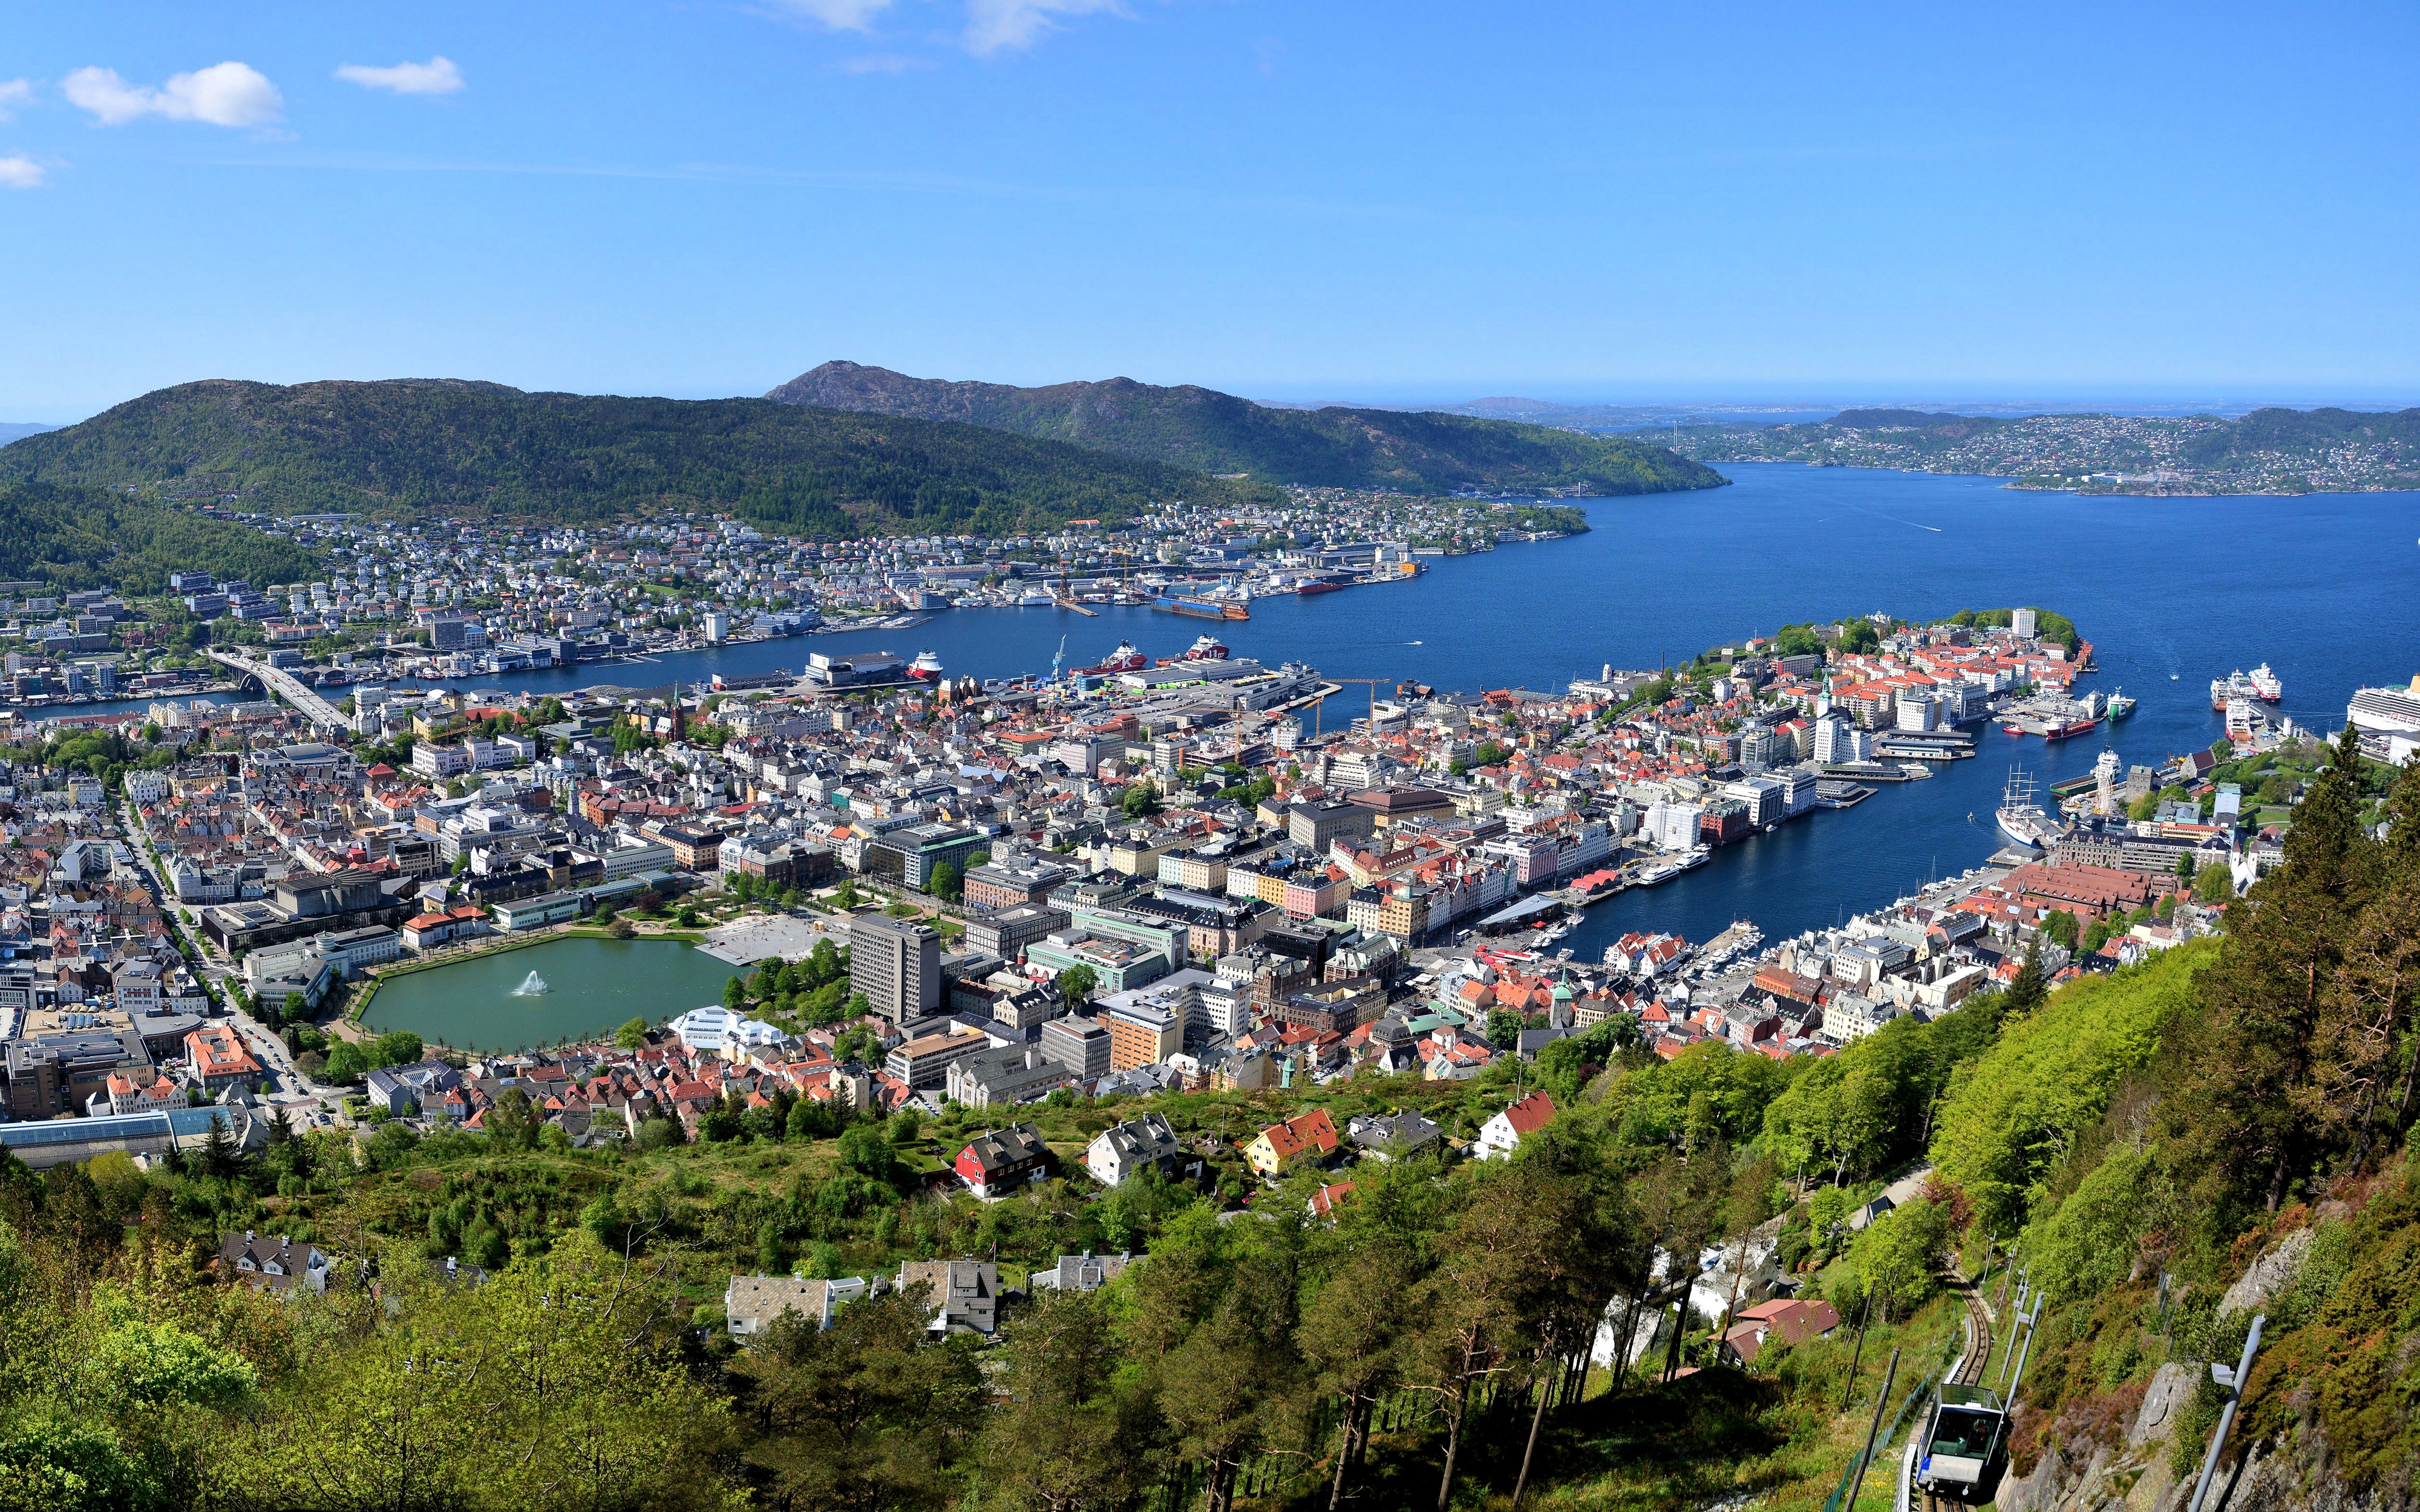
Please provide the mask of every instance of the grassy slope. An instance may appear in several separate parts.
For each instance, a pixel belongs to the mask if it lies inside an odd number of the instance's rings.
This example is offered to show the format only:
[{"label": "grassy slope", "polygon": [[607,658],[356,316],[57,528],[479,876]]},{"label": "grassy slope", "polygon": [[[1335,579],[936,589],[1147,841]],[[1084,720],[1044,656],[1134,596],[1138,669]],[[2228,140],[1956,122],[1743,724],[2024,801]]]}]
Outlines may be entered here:
[{"label": "grassy slope", "polygon": [[156,391],[72,427],[23,440],[0,452],[0,479],[122,486],[167,496],[203,486],[240,491],[254,507],[305,512],[415,509],[559,518],[598,517],[663,505],[726,509],[768,526],[822,534],[853,534],[873,517],[922,528],[1009,531],[1078,517],[1126,518],[1156,498],[1246,505],[1269,490],[973,426],[812,409],[749,399],[697,401],[523,393],[495,384],[433,380],[311,383],[291,388],[215,379]]}]

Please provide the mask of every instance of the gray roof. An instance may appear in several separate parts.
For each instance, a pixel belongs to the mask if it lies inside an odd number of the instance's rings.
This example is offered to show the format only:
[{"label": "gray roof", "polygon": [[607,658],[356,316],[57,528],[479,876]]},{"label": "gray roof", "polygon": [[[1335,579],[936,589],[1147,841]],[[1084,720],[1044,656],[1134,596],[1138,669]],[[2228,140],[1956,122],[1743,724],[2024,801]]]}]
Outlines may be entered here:
[{"label": "gray roof", "polygon": [[1123,1273],[1131,1262],[1128,1253],[1096,1257],[1088,1252],[1081,1255],[1060,1255],[1052,1268],[1033,1271],[1029,1278],[1029,1288],[1088,1292],[1095,1290]]}]

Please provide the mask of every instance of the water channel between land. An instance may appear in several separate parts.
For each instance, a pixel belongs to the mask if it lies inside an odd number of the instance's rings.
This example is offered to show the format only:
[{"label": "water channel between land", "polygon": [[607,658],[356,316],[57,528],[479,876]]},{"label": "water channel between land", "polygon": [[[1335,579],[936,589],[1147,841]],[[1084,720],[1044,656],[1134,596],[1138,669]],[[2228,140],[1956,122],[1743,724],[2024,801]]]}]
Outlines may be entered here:
[{"label": "water channel between land", "polygon": [[[1156,656],[1174,656],[1207,627],[1242,657],[1304,660],[1330,676],[1418,680],[1444,689],[1559,688],[1575,675],[1664,664],[1779,625],[1878,611],[1925,618],[1965,609],[2035,605],[2069,615],[2096,647],[2100,671],[2078,686],[2136,697],[2132,719],[2057,745],[1985,730],[1976,758],[1938,767],[1934,779],[1892,785],[1852,810],[1815,813],[1734,845],[1676,881],[1602,903],[1566,942],[1585,960],[1627,930],[1668,930],[1703,942],[1739,918],[1754,920],[1771,940],[1889,903],[1933,878],[1978,865],[1999,846],[1991,817],[2010,767],[2020,764],[2043,785],[2087,772],[2105,746],[2133,764],[2207,746],[2224,731],[2206,696],[2210,679],[2265,661],[2285,680],[2284,714],[2316,729],[2336,726],[2354,687],[2407,681],[2420,666],[2420,493],[2170,499],[2071,495],[2009,489],[1997,479],[1778,464],[1737,464],[1721,490],[1584,501],[1590,533],[1440,561],[1413,581],[1255,601],[1250,621],[1210,625],[1149,609],[1109,608],[1091,618],[1054,609],[951,610],[908,632],[871,631],[762,641],[622,664],[550,670],[475,680],[467,687],[557,692],[604,682],[637,687],[799,667],[810,652],[934,650],[950,672],[993,678],[1047,670],[1063,640],[1070,666],[1097,660],[1124,637]],[[566,992],[534,1011],[548,1022],[575,1015]],[[1349,688],[1326,713],[1347,719],[1360,691]],[[591,1026],[629,1014],[578,1013]]]}]

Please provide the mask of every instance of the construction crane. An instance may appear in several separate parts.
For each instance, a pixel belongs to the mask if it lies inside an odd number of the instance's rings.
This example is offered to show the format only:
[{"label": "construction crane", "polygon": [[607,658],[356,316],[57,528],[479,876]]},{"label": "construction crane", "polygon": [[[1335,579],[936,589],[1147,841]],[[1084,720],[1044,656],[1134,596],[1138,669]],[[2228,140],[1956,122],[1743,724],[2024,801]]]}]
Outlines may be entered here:
[{"label": "construction crane", "polygon": [[1049,681],[1053,685],[1059,684],[1067,637],[1063,635],[1053,658]]},{"label": "construction crane", "polygon": [[[1370,717],[1372,731],[1375,733],[1375,688],[1383,683],[1390,687],[1390,693],[1400,689],[1400,681],[1366,678],[1331,677],[1323,680],[1332,683],[1367,685],[1370,690],[1371,707]],[[1324,692],[1314,702],[1314,740],[1319,739],[1321,719],[1326,696]]]}]

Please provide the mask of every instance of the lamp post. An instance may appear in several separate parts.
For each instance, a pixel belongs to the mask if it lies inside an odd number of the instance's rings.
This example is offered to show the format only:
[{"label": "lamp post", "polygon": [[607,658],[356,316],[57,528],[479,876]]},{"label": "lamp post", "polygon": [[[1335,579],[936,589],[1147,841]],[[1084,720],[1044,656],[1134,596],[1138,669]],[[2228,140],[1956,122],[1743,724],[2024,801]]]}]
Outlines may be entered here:
[{"label": "lamp post", "polygon": [[2214,1363],[2210,1367],[2213,1381],[2226,1390],[2227,1396],[2208,1452],[2188,1512],[2201,1512],[2242,1398],[2242,1390],[2258,1350],[2266,1315],[2256,1315],[2237,1366],[2232,1368]]}]

